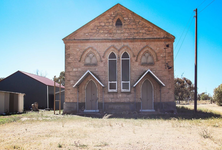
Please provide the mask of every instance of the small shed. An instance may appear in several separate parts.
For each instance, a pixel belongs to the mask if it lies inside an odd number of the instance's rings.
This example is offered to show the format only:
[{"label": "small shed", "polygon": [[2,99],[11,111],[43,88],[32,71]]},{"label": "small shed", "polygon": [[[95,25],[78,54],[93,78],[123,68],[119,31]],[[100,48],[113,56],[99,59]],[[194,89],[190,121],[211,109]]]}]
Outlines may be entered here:
[{"label": "small shed", "polygon": [[20,93],[4,91],[0,91],[0,114],[4,113],[19,112],[20,112],[20,113],[24,111],[24,95],[25,95],[24,93]]},{"label": "small shed", "polygon": [[[47,108],[52,109],[54,108],[54,81],[45,77],[40,76],[22,71],[18,71],[0,81],[0,90],[5,91],[11,91],[21,93],[25,93],[24,100],[24,109],[26,110],[30,110],[31,106],[34,102],[38,102],[38,108],[43,109]],[[64,93],[65,87],[61,85],[61,92],[62,90],[61,97],[61,104],[63,104],[64,100]],[[56,83],[56,99],[59,99],[59,88],[60,84]],[[59,109],[59,103],[56,103],[56,109]],[[61,105],[61,109],[63,109],[63,105]]]}]

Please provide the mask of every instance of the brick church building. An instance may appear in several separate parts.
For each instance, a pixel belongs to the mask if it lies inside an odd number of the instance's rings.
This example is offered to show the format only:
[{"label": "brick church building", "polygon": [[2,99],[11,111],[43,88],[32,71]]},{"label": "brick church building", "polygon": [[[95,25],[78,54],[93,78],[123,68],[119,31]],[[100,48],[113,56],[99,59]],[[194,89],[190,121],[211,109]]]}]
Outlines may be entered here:
[{"label": "brick church building", "polygon": [[167,111],[175,111],[174,92],[173,45],[175,37],[169,33],[119,4],[117,4],[94,19],[69,35],[63,39],[65,46],[65,84],[66,86],[64,108],[64,113],[106,112],[110,113],[123,112],[131,112],[135,111],[140,112]]}]

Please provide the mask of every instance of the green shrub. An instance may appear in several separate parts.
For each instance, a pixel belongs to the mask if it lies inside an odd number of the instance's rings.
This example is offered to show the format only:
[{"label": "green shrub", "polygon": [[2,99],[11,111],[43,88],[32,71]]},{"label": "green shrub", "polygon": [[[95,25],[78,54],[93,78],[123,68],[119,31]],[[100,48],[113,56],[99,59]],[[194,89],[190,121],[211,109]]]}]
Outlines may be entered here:
[{"label": "green shrub", "polygon": [[220,85],[216,88],[214,90],[213,100],[218,104],[216,105],[222,106],[222,84]]},{"label": "green shrub", "polygon": [[62,146],[59,142],[58,144],[58,148],[62,148]]}]

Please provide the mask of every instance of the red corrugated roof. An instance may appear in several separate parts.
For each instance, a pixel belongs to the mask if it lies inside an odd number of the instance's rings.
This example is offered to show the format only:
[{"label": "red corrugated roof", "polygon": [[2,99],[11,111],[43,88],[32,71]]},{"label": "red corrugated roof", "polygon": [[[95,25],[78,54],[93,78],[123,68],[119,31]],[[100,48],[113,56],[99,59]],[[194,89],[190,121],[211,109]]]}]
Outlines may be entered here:
[{"label": "red corrugated roof", "polygon": [[[40,76],[33,74],[21,71],[18,71],[38,81],[46,85],[50,86],[54,86],[54,81],[49,79],[45,77]],[[56,85],[58,88],[60,86],[57,82]],[[61,85],[61,88],[65,88],[65,87]]]}]

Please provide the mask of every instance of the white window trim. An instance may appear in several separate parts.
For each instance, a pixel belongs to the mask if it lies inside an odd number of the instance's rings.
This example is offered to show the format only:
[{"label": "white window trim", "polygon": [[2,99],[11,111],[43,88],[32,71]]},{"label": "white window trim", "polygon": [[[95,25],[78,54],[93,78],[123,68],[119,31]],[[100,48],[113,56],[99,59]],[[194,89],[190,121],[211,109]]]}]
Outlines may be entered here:
[{"label": "white window trim", "polygon": [[[117,81],[108,81],[108,91],[111,92],[117,92]],[[116,89],[110,89],[110,83],[115,83],[116,85]]]},{"label": "white window trim", "polygon": [[[130,81],[121,81],[121,91],[124,92],[130,92]],[[123,83],[128,83],[129,86],[128,89],[123,89]]]},{"label": "white window trim", "polygon": [[[129,53],[125,51],[125,52],[122,53],[121,58],[121,66],[120,64],[121,70],[121,92],[130,92],[130,57]],[[129,81],[122,81],[122,60],[129,60]],[[129,83],[129,89],[124,89],[122,88],[123,86],[122,87],[123,83]],[[128,54],[129,58],[122,58],[122,55],[126,52]]]},{"label": "white window trim", "polygon": [[[108,54],[108,92],[117,92],[117,55],[113,52],[110,52],[109,56]],[[115,60],[116,62],[116,81],[109,81],[109,61],[111,60]],[[110,89],[110,83],[116,83],[116,89]],[[111,53],[114,53],[116,57],[116,58],[109,58],[109,57]]]}]

